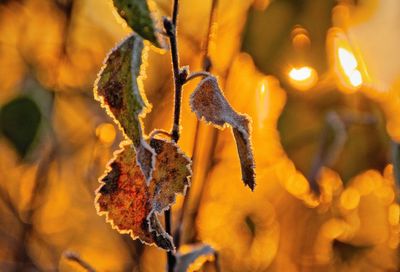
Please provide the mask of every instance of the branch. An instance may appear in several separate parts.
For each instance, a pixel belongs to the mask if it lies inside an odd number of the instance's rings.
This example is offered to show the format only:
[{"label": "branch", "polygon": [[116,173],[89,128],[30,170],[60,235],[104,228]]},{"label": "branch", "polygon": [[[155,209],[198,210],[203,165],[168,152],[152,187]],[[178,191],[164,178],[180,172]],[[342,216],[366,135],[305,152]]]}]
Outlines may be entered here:
[{"label": "branch", "polygon": [[[318,184],[317,183],[317,177],[320,171],[321,167],[325,165],[330,166],[335,162],[343,148],[347,138],[346,124],[345,123],[336,112],[329,112],[326,117],[326,125],[325,129],[322,134],[319,150],[314,160],[309,178],[310,182],[311,188],[314,192],[318,194],[320,193]],[[334,134],[334,138],[332,143],[329,143],[329,129],[332,129]]]},{"label": "branch", "polygon": [[[216,12],[216,8],[219,0],[212,0],[209,16],[208,24],[208,28],[203,45],[202,66],[203,71],[191,73],[186,79],[185,82],[186,83],[191,80],[198,77],[206,77],[212,75],[209,73],[212,67],[212,62],[209,56],[209,47],[211,38],[212,30],[212,25],[215,20]],[[174,235],[174,241],[176,242],[176,246],[179,247],[183,230],[183,222],[188,204],[191,190],[189,186],[186,192],[181,209],[179,220],[178,228]],[[196,127],[194,139],[194,143],[196,143],[198,139],[199,133],[199,122],[200,121],[196,120]],[[195,154],[197,153],[197,149],[198,145],[194,144],[192,152],[192,160],[193,166],[195,163]]]},{"label": "branch", "polygon": [[[173,70],[174,82],[174,107],[173,126],[171,134],[172,135],[172,139],[176,144],[180,137],[180,115],[181,109],[182,91],[182,87],[186,79],[187,75],[187,69],[180,70],[179,63],[178,49],[177,38],[177,24],[179,4],[179,0],[174,0],[173,4],[172,15],[172,20],[164,17],[163,22],[166,33],[169,39],[171,56]],[[167,254],[168,272],[173,272],[175,266],[176,260],[172,252],[168,250]],[[165,226],[167,234],[171,234],[171,209],[165,211]]]}]

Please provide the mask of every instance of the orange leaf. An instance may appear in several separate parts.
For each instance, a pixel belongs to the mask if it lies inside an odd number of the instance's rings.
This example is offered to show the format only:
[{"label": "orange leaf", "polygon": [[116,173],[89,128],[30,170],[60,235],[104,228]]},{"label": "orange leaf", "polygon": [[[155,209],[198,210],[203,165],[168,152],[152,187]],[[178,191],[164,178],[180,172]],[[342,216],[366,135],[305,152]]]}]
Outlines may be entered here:
[{"label": "orange leaf", "polygon": [[112,160],[106,173],[100,180],[102,184],[98,190],[96,199],[97,209],[100,215],[106,214],[107,220],[118,230],[122,233],[129,233],[133,239],[139,238],[143,243],[154,244],[164,249],[174,251],[175,249],[172,237],[165,232],[158,219],[155,213],[160,213],[164,210],[169,208],[175,201],[175,194],[180,193],[184,194],[189,183],[189,177],[191,174],[190,165],[191,161],[180,150],[176,144],[159,139],[152,139],[150,144],[154,149],[156,153],[156,166],[149,186],[147,186],[145,179],[135,159],[136,155],[134,148],[127,142],[123,143],[122,149],[115,153],[115,158]]}]

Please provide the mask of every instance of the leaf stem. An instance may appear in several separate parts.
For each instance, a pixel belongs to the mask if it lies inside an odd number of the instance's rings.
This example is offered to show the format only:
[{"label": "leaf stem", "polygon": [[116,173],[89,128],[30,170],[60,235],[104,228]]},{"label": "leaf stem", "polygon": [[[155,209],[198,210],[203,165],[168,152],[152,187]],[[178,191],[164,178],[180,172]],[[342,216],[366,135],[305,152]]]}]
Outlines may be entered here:
[{"label": "leaf stem", "polygon": [[186,78],[185,83],[189,81],[198,77],[206,77],[211,76],[211,74],[207,72],[203,71],[199,71],[201,72],[196,72],[192,73]]},{"label": "leaf stem", "polygon": [[161,134],[166,136],[170,138],[172,138],[172,135],[168,132],[164,130],[160,129],[155,129],[157,130],[154,130],[150,133],[149,138],[151,140],[157,135]]}]

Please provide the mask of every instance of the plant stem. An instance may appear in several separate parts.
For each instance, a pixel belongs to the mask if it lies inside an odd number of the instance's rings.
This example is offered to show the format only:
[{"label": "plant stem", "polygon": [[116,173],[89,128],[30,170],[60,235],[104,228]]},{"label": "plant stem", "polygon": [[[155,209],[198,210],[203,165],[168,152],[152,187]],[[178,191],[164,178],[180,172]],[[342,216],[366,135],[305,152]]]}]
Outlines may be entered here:
[{"label": "plant stem", "polygon": [[[181,108],[182,90],[182,86],[186,77],[183,72],[181,73],[179,65],[178,47],[177,40],[177,22],[178,16],[179,0],[174,0],[173,4],[172,15],[172,20],[164,17],[164,27],[169,39],[174,80],[174,109],[173,126],[171,134],[172,135],[172,139],[176,144],[179,140],[180,134],[180,116]],[[168,272],[173,272],[176,260],[172,252],[168,250],[167,255]],[[171,234],[171,209],[165,211],[165,226],[167,234]]]},{"label": "plant stem", "polygon": [[179,0],[174,0],[173,6],[172,17],[172,22],[174,26],[177,26],[178,11],[179,9]]},{"label": "plant stem", "polygon": [[182,78],[184,73],[180,71],[179,62],[178,50],[177,39],[177,28],[178,4],[178,0],[174,0],[173,13],[172,22],[169,18],[164,18],[164,27],[168,36],[170,45],[171,57],[173,69],[174,83],[174,113],[172,133],[172,138],[174,142],[178,142],[180,135],[180,117],[181,105],[182,87],[184,82],[186,78]]},{"label": "plant stem", "polygon": [[[202,63],[202,67],[203,71],[197,72],[192,73],[186,77],[185,82],[186,83],[189,81],[198,77],[206,77],[212,75],[208,72],[210,72],[212,66],[212,62],[209,55],[209,47],[211,38],[212,30],[212,25],[215,19],[218,0],[212,0],[209,16],[208,25],[208,29],[203,46]],[[183,225],[185,214],[188,204],[191,193],[190,186],[185,194],[178,222],[179,222],[178,227],[174,235],[174,240],[178,248],[181,243],[181,238],[184,230]],[[195,155],[197,152],[197,140],[199,135],[199,131],[200,123],[197,119],[194,140],[194,144],[192,152],[192,165],[195,165]]]},{"label": "plant stem", "polygon": [[[175,257],[171,251],[167,251],[167,271],[169,272],[173,272],[174,270],[175,264],[176,262]],[[171,234],[171,209],[164,211],[165,223],[166,232],[169,234]]]},{"label": "plant stem", "polygon": [[[310,185],[311,189],[318,195],[320,194],[320,190],[319,186],[317,182],[318,175],[322,167],[325,166],[331,167],[332,165],[337,159],[347,139],[346,125],[339,115],[335,112],[329,112],[325,118],[326,120],[326,125],[321,137],[319,149],[314,159],[309,177]],[[330,144],[329,137],[329,133],[333,133],[334,140]]]}]

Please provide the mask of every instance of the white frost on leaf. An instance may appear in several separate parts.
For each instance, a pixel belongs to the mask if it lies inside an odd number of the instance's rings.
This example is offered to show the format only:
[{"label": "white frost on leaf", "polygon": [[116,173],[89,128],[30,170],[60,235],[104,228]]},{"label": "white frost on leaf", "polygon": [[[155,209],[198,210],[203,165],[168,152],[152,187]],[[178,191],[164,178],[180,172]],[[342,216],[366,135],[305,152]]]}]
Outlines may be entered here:
[{"label": "white frost on leaf", "polygon": [[207,76],[200,82],[190,97],[190,105],[192,110],[200,120],[203,120],[216,126],[217,128],[222,129],[228,124],[232,127],[241,164],[242,175],[242,179],[246,185],[250,187],[251,190],[254,190],[255,184],[255,166],[253,153],[250,138],[250,120],[248,116],[243,114],[237,113],[228,102],[218,85],[217,79],[213,76]]}]

